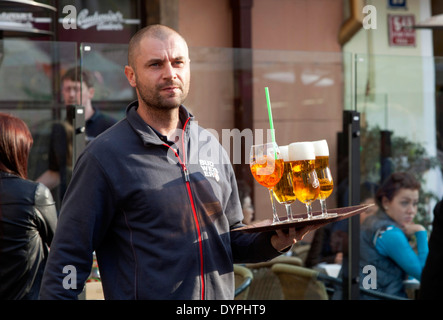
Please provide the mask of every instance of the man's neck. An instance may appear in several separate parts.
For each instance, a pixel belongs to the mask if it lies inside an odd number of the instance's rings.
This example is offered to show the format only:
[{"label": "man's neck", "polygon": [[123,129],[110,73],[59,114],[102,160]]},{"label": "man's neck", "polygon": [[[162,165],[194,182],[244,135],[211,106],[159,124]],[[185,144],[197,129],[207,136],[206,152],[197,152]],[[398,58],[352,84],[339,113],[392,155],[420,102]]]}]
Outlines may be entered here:
[{"label": "man's neck", "polygon": [[88,106],[85,106],[85,120],[89,120],[93,115],[95,112],[95,111],[90,103]]},{"label": "man's neck", "polygon": [[145,105],[139,105],[138,109],[137,107],[137,112],[144,121],[149,125],[156,130],[161,134],[165,136],[169,139],[173,141],[176,135],[176,131],[179,127],[181,130],[181,123],[179,117],[179,107],[171,110],[159,110],[148,107]]}]

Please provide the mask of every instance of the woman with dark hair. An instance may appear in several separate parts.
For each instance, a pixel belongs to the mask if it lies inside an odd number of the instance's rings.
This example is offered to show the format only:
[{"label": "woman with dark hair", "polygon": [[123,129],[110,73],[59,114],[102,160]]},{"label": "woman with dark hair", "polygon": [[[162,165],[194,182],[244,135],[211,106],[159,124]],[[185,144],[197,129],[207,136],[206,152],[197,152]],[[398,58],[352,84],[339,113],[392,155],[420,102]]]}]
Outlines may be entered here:
[{"label": "woman with dark hair", "polygon": [[[428,254],[427,232],[422,225],[414,223],[413,219],[417,212],[420,184],[411,174],[404,172],[397,172],[390,175],[383,183],[376,193],[376,202],[379,208],[378,212],[365,220],[361,228],[361,258],[360,263],[362,272],[368,266],[375,267],[376,274],[371,275],[362,273],[361,278],[364,282],[366,277],[373,276],[370,288],[380,292],[398,296],[406,297],[404,282],[409,276],[419,280]],[[415,252],[408,241],[413,237],[415,237],[417,247]]]},{"label": "woman with dark hair", "polygon": [[49,189],[42,184],[27,180],[27,169],[29,152],[33,142],[32,137],[26,124],[21,120],[13,116],[0,112],[0,299],[38,299],[42,275],[48,255],[49,247],[55,231],[57,217],[55,205]]}]

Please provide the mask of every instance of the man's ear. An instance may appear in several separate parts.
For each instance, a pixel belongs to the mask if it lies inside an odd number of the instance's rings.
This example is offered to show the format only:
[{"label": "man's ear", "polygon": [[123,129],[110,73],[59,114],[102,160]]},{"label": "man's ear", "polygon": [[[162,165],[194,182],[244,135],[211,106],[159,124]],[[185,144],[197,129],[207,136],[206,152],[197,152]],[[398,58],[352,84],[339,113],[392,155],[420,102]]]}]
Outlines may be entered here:
[{"label": "man's ear", "polygon": [[91,100],[94,96],[95,92],[95,88],[91,87],[93,88],[88,88],[88,90],[90,98]]},{"label": "man's ear", "polygon": [[127,78],[129,83],[132,87],[136,87],[136,78],[135,73],[132,67],[128,66],[125,66],[125,74]]}]

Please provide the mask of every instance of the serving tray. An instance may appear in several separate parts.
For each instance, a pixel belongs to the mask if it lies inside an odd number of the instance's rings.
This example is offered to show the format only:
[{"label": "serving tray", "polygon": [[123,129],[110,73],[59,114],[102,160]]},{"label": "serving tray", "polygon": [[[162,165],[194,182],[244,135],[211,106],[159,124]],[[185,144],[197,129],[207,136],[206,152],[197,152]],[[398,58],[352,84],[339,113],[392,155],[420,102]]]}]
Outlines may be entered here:
[{"label": "serving tray", "polygon": [[283,230],[295,227],[296,230],[308,226],[320,227],[327,224],[349,218],[353,216],[361,213],[374,204],[368,204],[364,205],[359,205],[332,209],[328,209],[328,213],[337,213],[337,215],[324,218],[319,218],[321,215],[321,211],[317,211],[313,212],[313,219],[306,219],[308,214],[294,214],[294,217],[304,219],[300,221],[290,221],[286,222],[286,217],[280,217],[281,223],[276,224],[272,224],[272,220],[268,219],[232,230],[233,231],[240,231],[249,233],[264,232],[276,230]]}]

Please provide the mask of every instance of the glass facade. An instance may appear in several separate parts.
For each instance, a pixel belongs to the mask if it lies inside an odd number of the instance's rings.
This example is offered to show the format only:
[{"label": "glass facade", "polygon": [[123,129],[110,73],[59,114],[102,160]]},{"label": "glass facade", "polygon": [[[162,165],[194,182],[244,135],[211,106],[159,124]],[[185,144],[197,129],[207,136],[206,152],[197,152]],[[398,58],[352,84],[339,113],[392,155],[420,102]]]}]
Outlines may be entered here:
[{"label": "glass facade", "polygon": [[[431,211],[436,200],[440,195],[436,193],[441,182],[438,156],[441,152],[440,127],[441,116],[438,111],[442,94],[435,89],[441,77],[441,59],[432,57],[357,55],[346,53],[304,52],[221,48],[191,47],[190,51],[191,61],[191,87],[190,94],[185,104],[196,117],[200,124],[218,134],[222,143],[232,151],[231,158],[235,165],[246,164],[246,159],[236,157],[233,140],[242,137],[241,147],[248,154],[249,143],[268,138],[269,121],[264,88],[269,87],[277,143],[283,146],[296,141],[328,140],[330,152],[330,165],[335,182],[334,191],[328,202],[328,208],[350,205],[346,201],[349,188],[361,188],[354,185],[349,186],[349,163],[343,160],[347,153],[343,151],[343,111],[354,111],[360,113],[360,156],[358,169],[360,181],[378,185],[391,171],[412,171],[420,177],[423,188],[421,207],[417,218],[428,227],[432,218]],[[66,119],[66,109],[61,93],[61,76],[70,68],[76,65],[93,73],[95,82],[94,106],[117,119],[124,118],[126,105],[136,99],[135,91],[128,83],[124,73],[127,57],[127,44],[122,44],[31,41],[19,39],[0,40],[2,51],[0,62],[0,112],[11,113],[25,120],[35,138],[30,160],[29,177],[36,180],[47,168],[52,124]],[[235,133],[235,101],[240,98],[236,83],[239,71],[247,75],[247,84],[251,90],[252,114],[242,115],[249,119],[253,126]],[[266,189],[254,183],[254,205],[257,219],[271,218],[271,209]],[[293,213],[305,213],[304,205],[296,202],[293,206]],[[294,247],[294,254],[302,255],[299,250],[303,243]],[[278,209],[281,216],[286,215],[282,204]],[[72,153],[70,164],[69,172],[76,156]],[[314,210],[319,210],[319,203],[314,203]]]}]

